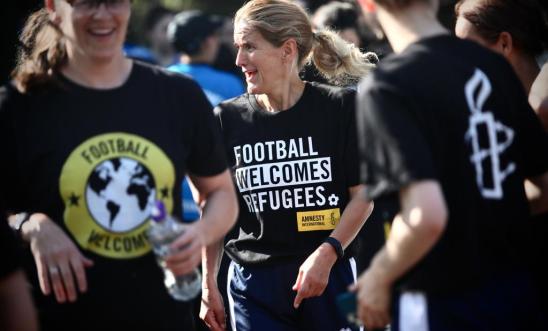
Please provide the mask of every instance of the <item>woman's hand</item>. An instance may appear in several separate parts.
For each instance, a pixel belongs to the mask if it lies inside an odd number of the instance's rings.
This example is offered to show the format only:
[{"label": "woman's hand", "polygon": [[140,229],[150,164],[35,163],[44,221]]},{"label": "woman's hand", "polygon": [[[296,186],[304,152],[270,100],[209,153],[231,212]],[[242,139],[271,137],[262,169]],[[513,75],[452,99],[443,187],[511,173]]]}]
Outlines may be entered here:
[{"label": "woman's hand", "polygon": [[170,269],[176,276],[187,274],[193,271],[201,262],[201,251],[205,244],[205,239],[203,231],[200,225],[202,221],[200,221],[193,223],[187,227],[181,235],[169,246],[172,253],[165,258],[166,267]]},{"label": "woman's hand", "polygon": [[199,316],[209,328],[210,330],[215,331],[222,331],[226,330],[226,319],[223,300],[217,286],[216,285],[208,288],[202,287],[202,295],[200,312]]},{"label": "woman's hand", "polygon": [[85,268],[93,266],[93,261],[83,256],[74,243],[62,229],[46,215],[41,213],[37,213],[32,215],[28,222],[24,224],[22,230],[23,238],[30,242],[30,247],[36,263],[41,290],[45,295],[49,295],[53,289],[57,302],[62,303],[67,301],[74,302],[77,298],[77,292],[83,293],[87,291],[87,282]]},{"label": "woman's hand", "polygon": [[335,250],[331,245],[324,243],[317,248],[305,261],[300,267],[297,279],[292,289],[297,292],[294,302],[294,307],[298,308],[304,298],[320,296],[327,286],[331,269],[337,260],[337,256]]}]

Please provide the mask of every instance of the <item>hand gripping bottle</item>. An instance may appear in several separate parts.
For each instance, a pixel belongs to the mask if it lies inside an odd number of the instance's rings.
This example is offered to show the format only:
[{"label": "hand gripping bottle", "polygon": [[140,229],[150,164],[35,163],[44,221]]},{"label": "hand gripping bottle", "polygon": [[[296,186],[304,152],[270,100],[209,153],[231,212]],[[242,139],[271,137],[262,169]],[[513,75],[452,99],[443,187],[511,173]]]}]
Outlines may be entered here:
[{"label": "hand gripping bottle", "polygon": [[164,204],[160,201],[156,201],[152,213],[152,220],[151,225],[148,230],[148,238],[156,255],[158,263],[164,271],[164,283],[168,291],[173,298],[180,301],[189,301],[196,297],[201,291],[201,274],[197,268],[188,274],[176,276],[165,265],[164,258],[171,253],[170,244],[174,241],[184,232],[188,225],[180,222],[166,212]]}]

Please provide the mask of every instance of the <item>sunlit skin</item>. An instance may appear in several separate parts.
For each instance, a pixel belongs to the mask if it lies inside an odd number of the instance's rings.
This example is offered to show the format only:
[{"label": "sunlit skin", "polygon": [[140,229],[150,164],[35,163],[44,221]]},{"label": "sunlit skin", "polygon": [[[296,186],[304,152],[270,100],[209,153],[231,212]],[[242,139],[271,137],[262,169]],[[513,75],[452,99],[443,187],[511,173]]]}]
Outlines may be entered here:
[{"label": "sunlit skin", "polygon": [[236,65],[242,69],[246,79],[248,93],[253,94],[269,94],[274,88],[277,83],[286,79],[285,73],[280,69],[282,65],[282,49],[276,47],[269,42],[258,32],[250,28],[244,22],[240,22],[235,25],[234,38],[234,44],[238,51],[236,61]]},{"label": "sunlit skin", "polygon": [[69,59],[97,62],[111,61],[116,57],[120,58],[123,57],[122,49],[125,38],[130,17],[131,6],[129,0],[123,1],[109,9],[103,2],[94,11],[83,11],[71,5],[65,1],[55,1],[55,21],[59,22],[61,29],[68,40],[67,49]]},{"label": "sunlit skin", "polygon": [[50,20],[59,27],[66,41],[66,46],[68,62],[61,70],[64,76],[77,83],[88,87],[101,89],[118,87],[126,80],[131,71],[132,61],[125,57],[122,49],[129,21],[131,9],[131,0],[125,0],[109,1],[107,5],[103,2],[96,4],[81,0],[75,0],[70,3],[64,0],[46,0],[46,7],[50,14]]},{"label": "sunlit skin", "polygon": [[455,34],[458,38],[472,40],[487,48],[489,48],[495,51],[496,49],[494,44],[489,43],[478,34],[473,24],[469,22],[465,17],[459,16],[457,19],[455,27]]}]

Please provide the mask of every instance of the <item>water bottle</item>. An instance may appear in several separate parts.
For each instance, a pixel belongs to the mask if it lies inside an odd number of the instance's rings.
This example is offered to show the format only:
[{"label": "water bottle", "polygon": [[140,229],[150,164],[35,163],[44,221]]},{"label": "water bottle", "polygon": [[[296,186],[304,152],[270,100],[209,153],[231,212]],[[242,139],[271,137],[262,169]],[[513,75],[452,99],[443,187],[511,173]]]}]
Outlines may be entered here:
[{"label": "water bottle", "polygon": [[164,204],[160,201],[156,201],[155,205],[152,210],[152,220],[151,225],[148,230],[148,238],[156,255],[158,263],[164,271],[164,283],[170,295],[175,299],[181,301],[189,301],[196,297],[201,291],[201,274],[197,268],[188,274],[176,276],[168,269],[165,266],[164,258],[171,253],[170,244],[180,236],[188,225],[180,222],[173,217],[166,213]]}]

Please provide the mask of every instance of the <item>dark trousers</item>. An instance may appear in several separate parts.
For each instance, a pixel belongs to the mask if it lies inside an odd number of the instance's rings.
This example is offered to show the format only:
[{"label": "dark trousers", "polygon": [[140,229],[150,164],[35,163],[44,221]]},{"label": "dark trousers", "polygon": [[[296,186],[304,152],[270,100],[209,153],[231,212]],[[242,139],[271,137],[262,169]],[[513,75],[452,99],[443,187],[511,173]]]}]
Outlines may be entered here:
[{"label": "dark trousers", "polygon": [[304,331],[308,330],[321,331],[329,331],[350,330],[350,325],[339,312],[335,303],[338,295],[347,291],[347,287],[355,281],[355,263],[353,259],[346,259],[337,262],[332,268],[327,287],[322,295],[318,297],[304,299],[298,309],[293,308],[293,304],[296,292],[291,289],[297,278],[299,267],[303,261],[298,261],[272,266],[242,266],[232,262],[229,269],[228,278],[228,305],[231,312],[231,322],[233,331],[259,330],[264,331]]}]

